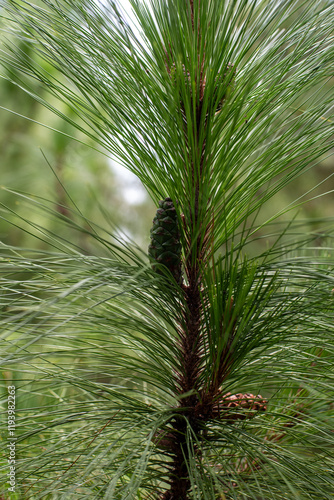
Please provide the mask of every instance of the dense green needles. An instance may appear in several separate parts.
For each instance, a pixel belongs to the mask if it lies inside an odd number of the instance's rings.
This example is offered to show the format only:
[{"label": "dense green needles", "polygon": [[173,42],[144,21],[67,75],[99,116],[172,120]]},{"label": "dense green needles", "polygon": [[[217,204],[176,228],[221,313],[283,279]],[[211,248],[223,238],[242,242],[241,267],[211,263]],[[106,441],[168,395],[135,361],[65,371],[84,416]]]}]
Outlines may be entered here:
[{"label": "dense green needles", "polygon": [[[288,214],[292,207],[284,207],[274,216],[269,207],[276,193],[315,166],[331,151],[333,128],[333,89],[332,85],[334,8],[331,2],[279,0],[131,0],[133,23],[114,2],[42,0],[38,2],[2,1],[3,44],[0,54],[3,75],[15,68],[14,83],[97,142],[105,151],[138,176],[157,208],[145,251],[90,221],[72,205],[65,214],[53,213],[46,200],[20,193],[15,194],[28,208],[25,218],[1,205],[1,217],[19,228],[22,224],[48,247],[44,252],[1,246],[0,270],[3,401],[6,405],[6,386],[15,384],[17,397],[17,487],[13,499],[204,500],[330,500],[334,494],[333,374],[334,286],[332,244],[333,222],[319,219],[314,234],[298,233],[301,222],[293,219],[286,227],[279,216]],[[34,223],[28,213],[36,209],[46,211],[74,230],[83,232],[95,242],[91,253]],[[49,98],[39,96],[33,89],[35,79],[48,91]],[[66,102],[72,114],[63,116],[58,102]],[[7,495],[6,460],[1,488]],[[61,76],[56,78],[49,68],[56,68]],[[26,58],[25,45],[33,56]],[[2,425],[6,440],[6,421]]]}]

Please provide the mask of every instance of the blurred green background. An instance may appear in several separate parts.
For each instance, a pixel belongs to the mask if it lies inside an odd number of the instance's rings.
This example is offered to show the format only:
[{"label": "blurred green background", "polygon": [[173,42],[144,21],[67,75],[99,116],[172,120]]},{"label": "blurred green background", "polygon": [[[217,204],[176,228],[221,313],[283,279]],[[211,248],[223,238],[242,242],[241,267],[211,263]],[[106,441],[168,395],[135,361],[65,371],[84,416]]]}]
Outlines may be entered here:
[{"label": "blurred green background", "polygon": [[[90,252],[91,238],[83,232],[78,231],[60,221],[70,220],[89,231],[92,223],[101,226],[113,234],[115,224],[125,234],[136,241],[138,245],[144,248],[148,243],[149,227],[154,214],[154,207],[140,183],[134,176],[108,158],[97,144],[62,119],[54,114],[15,85],[4,79],[0,79],[0,142],[1,148],[0,165],[1,169],[0,214],[0,241],[5,244],[33,248],[43,248],[47,247],[45,228],[49,233],[53,232],[77,245],[85,252]],[[2,69],[2,73],[19,83],[22,75]],[[31,91],[43,98],[45,90],[36,81]],[[27,58],[35,57],[19,42],[16,50],[24,51]],[[36,203],[28,202],[23,196],[17,196],[15,192],[34,196]],[[64,113],[71,117],[71,110],[62,103],[57,106]],[[34,222],[34,228],[23,219]],[[57,72],[51,67],[48,71]],[[37,234],[37,239],[30,233]]]}]

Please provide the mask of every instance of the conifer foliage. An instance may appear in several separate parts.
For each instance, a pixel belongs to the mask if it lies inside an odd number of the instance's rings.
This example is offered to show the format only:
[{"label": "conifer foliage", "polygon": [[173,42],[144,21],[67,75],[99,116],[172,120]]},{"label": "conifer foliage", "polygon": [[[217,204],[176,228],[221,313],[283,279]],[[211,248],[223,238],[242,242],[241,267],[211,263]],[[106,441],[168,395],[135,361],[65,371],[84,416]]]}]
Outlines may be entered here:
[{"label": "conifer foliage", "polygon": [[[8,44],[1,56],[2,64],[42,83],[51,95],[43,104],[58,113],[55,97],[68,103],[74,114],[63,117],[95,139],[108,152],[139,177],[157,207],[147,253],[87,221],[79,210],[82,226],[61,218],[96,241],[96,252],[91,255],[31,223],[32,231],[54,248],[36,255],[23,249],[4,249],[1,258],[3,373],[8,385],[17,384],[21,451],[17,465],[19,498],[102,498],[110,500],[283,500],[332,499],[334,494],[333,421],[333,292],[332,221],[318,220],[316,234],[305,234],[298,219],[286,226],[279,216],[289,214],[289,207],[269,216],[271,201],[280,190],[313,167],[331,149],[333,88],[327,84],[332,76],[334,8],[329,3],[313,0],[303,2],[270,0],[131,0],[136,29],[114,2],[43,0],[37,4],[14,0],[6,3],[2,13],[6,28],[37,52],[40,65],[31,64]],[[47,211],[47,200],[17,193],[19,201]],[[53,78],[48,69],[50,63],[63,73],[65,83]],[[3,207],[4,216],[19,226],[19,222]],[[264,239],[265,246],[250,245]]]}]

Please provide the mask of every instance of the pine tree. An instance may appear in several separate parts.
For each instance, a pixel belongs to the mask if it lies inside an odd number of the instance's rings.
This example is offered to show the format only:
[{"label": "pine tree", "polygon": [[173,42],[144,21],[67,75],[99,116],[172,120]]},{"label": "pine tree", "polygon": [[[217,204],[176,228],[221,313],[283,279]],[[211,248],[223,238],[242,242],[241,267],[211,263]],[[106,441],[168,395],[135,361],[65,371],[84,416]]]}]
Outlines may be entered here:
[{"label": "pine tree", "polygon": [[[17,384],[18,405],[18,498],[80,498],[180,500],[281,499],[331,499],[334,493],[333,454],[333,259],[330,252],[331,230],[320,224],[318,234],[298,234],[299,219],[284,227],[279,217],[292,207],[261,220],[277,192],[314,166],[331,149],[333,89],[326,85],[332,74],[334,9],[331,5],[313,0],[307,2],[182,0],[130,1],[140,30],[138,34],[113,2],[43,0],[40,5],[14,0],[4,4],[3,18],[39,56],[42,64],[36,68],[8,47],[2,55],[2,63],[42,82],[52,95],[68,103],[81,121],[68,118],[138,176],[157,207],[148,254],[90,224],[83,227],[106,252],[91,256],[50,234],[55,251],[36,254],[18,249],[4,249],[1,259],[3,374],[9,385]],[[265,228],[267,245],[254,256],[248,250],[251,242],[263,237]],[[68,86],[52,78],[46,66],[51,63],[67,78]],[[57,112],[53,99],[43,103]]]}]

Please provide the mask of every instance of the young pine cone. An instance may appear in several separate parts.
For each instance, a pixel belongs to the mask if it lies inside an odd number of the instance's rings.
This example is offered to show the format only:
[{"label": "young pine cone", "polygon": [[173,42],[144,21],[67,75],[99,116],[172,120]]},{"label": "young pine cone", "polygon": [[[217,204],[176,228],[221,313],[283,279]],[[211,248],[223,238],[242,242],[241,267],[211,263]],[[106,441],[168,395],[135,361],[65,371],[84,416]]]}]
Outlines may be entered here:
[{"label": "young pine cone", "polygon": [[179,230],[176,210],[170,197],[163,200],[159,201],[159,207],[153,220],[153,226],[150,232],[151,243],[148,248],[149,257],[154,271],[159,272],[159,267],[155,264],[161,264],[166,266],[174,277],[178,284],[182,284],[181,259],[181,251],[180,234]]},{"label": "young pine cone", "polygon": [[251,419],[255,417],[260,412],[266,412],[268,401],[259,394],[255,395],[248,393],[243,394],[241,393],[235,394],[227,393],[220,399],[217,406],[213,409],[215,418],[218,418],[230,421],[230,422],[238,420]]}]

